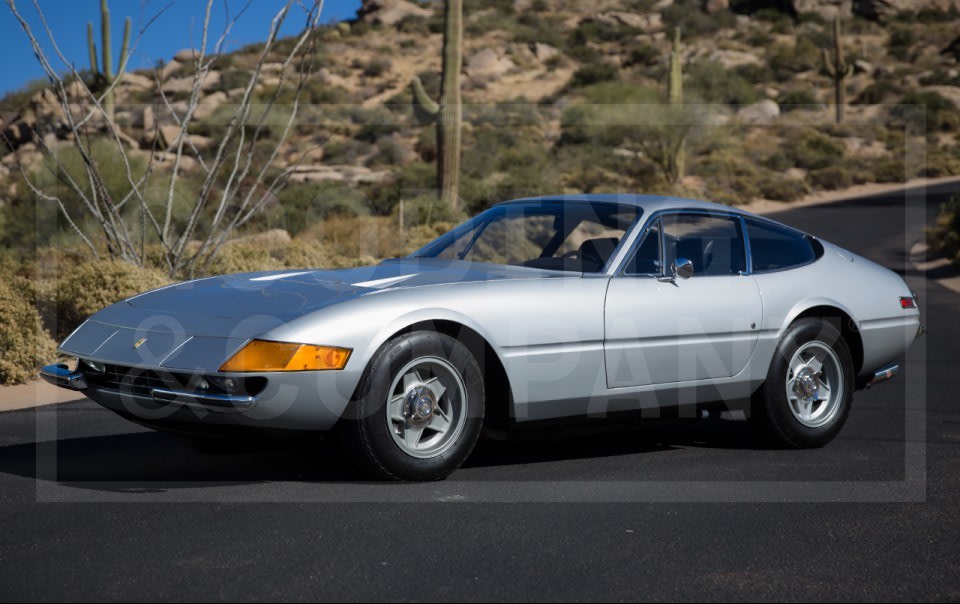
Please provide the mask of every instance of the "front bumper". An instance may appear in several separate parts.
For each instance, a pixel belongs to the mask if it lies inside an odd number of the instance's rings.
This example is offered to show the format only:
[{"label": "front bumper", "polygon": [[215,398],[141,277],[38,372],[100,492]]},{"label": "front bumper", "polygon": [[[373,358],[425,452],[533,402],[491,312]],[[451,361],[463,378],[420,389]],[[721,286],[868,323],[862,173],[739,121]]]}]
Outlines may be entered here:
[{"label": "front bumper", "polygon": [[[161,388],[152,388],[149,393],[149,397],[157,403],[186,406],[196,408],[215,413],[237,413],[246,411],[254,407],[259,400],[259,396],[221,394]],[[51,384],[68,389],[79,391],[85,391],[91,388],[91,384],[86,373],[82,371],[72,371],[64,364],[54,364],[43,367],[40,372],[40,377]]]},{"label": "front bumper", "polygon": [[82,366],[74,372],[62,364],[44,366],[39,377],[57,386],[80,392],[102,406],[130,419],[160,428],[165,424],[177,425],[242,426],[271,429],[324,431],[332,428],[343,414],[355,388],[337,372],[293,372],[264,375],[266,384],[259,392],[225,394],[177,388],[170,384],[130,389],[103,382],[103,375]]}]

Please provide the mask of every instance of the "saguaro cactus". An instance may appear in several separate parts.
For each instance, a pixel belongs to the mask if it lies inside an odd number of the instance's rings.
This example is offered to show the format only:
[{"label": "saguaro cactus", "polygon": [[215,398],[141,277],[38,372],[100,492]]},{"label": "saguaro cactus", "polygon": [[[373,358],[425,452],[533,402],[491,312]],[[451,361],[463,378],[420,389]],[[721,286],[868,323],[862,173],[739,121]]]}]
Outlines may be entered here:
[{"label": "saguaro cactus", "polygon": [[414,76],[411,84],[415,103],[419,112],[428,116],[436,125],[438,151],[437,180],[441,200],[451,206],[455,204],[458,196],[462,110],[461,106],[460,73],[462,65],[462,0],[445,0],[445,22],[443,40],[442,76],[439,102],[434,102],[425,91],[419,77]]},{"label": "saguaro cactus", "polygon": [[[668,101],[670,105],[681,105],[683,101],[683,95],[681,49],[681,32],[679,27],[675,29],[672,47],[670,55],[668,89]],[[685,169],[685,141],[682,137],[674,148],[674,154],[670,161],[670,172],[673,180],[677,181],[684,177]],[[675,117],[678,115],[678,111],[669,113]]]},{"label": "saguaro cactus", "polygon": [[834,50],[832,59],[826,48],[822,52],[824,68],[834,82],[835,92],[835,120],[838,125],[843,122],[846,99],[846,79],[850,74],[852,70],[851,66],[846,63],[842,40],[840,19],[837,15],[834,20]]},{"label": "saguaro cactus", "polygon": [[674,34],[674,38],[670,56],[668,91],[668,99],[671,104],[679,104],[683,102],[682,81],[682,68],[680,44],[681,44],[681,35],[680,28],[676,28]]},{"label": "saguaro cactus", "polygon": [[100,6],[101,26],[102,64],[98,64],[96,48],[94,37],[93,24],[88,21],[87,28],[88,46],[91,70],[94,75],[94,85],[99,89],[108,91],[103,100],[104,110],[111,121],[114,115],[114,93],[111,87],[115,81],[121,79],[127,63],[131,21],[129,17],[125,20],[122,43],[116,72],[112,66],[112,54],[110,12],[106,0],[101,0]]}]

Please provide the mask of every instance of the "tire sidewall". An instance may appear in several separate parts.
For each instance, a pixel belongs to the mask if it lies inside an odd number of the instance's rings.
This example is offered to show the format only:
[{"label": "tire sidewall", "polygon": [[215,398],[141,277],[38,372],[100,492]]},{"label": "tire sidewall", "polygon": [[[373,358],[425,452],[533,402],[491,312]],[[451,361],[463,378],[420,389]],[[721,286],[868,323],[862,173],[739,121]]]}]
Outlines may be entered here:
[{"label": "tire sidewall", "polygon": [[[381,473],[394,478],[409,480],[435,480],[443,478],[460,466],[469,455],[481,431],[484,406],[484,392],[482,376],[475,358],[464,344],[449,336],[435,332],[419,331],[401,336],[387,343],[372,360],[364,379],[356,409],[359,415],[355,420],[367,456]],[[397,445],[390,431],[391,427],[386,418],[385,408],[390,390],[401,369],[411,362],[424,357],[437,357],[447,360],[460,375],[464,385],[466,398],[466,416],[464,425],[455,442],[440,455],[424,459],[410,456]]]},{"label": "tire sidewall", "polygon": [[[766,413],[770,425],[784,443],[796,447],[821,447],[834,438],[844,425],[852,403],[855,376],[851,354],[837,327],[828,320],[806,318],[792,324],[781,339],[773,358],[764,387],[764,408],[760,412]],[[786,393],[786,382],[789,362],[800,347],[812,341],[818,341],[830,346],[837,356],[843,376],[843,390],[838,409],[832,420],[822,426],[814,428],[803,425],[793,414]]]}]

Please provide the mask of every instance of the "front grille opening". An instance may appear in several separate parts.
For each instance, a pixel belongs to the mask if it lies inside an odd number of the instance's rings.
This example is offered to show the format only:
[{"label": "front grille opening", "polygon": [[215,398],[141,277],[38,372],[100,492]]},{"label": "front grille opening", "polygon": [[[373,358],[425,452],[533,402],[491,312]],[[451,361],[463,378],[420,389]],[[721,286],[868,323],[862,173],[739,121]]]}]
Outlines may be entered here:
[{"label": "front grille opening", "polygon": [[96,363],[85,361],[87,368],[93,370],[87,372],[88,382],[103,389],[125,393],[147,396],[151,395],[153,389],[160,388],[192,392],[255,396],[265,388],[267,380],[262,377],[234,377],[234,388],[228,390],[220,385],[217,380],[209,380],[202,374],[160,371],[128,366]]}]

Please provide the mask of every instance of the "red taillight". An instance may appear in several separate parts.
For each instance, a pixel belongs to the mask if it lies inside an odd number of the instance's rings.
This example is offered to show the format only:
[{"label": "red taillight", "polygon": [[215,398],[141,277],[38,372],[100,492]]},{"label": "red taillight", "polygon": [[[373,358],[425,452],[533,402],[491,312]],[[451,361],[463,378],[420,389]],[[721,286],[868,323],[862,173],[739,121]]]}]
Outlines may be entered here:
[{"label": "red taillight", "polygon": [[901,309],[916,309],[916,301],[914,297],[901,297],[899,298]]}]

